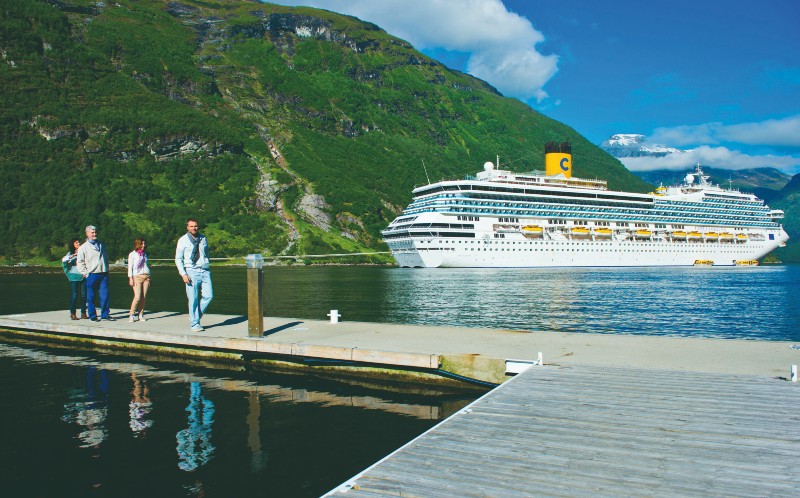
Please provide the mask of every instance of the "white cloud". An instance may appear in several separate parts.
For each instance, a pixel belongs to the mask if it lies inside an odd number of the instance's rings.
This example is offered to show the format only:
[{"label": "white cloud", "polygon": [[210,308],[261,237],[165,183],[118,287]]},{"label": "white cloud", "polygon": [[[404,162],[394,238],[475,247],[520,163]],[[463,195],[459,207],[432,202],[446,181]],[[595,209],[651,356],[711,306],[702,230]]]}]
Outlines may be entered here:
[{"label": "white cloud", "polygon": [[765,121],[727,125],[717,122],[655,129],[652,135],[647,140],[652,143],[662,143],[677,147],[690,145],[707,144],[734,143],[750,145],[756,145],[786,147],[800,147],[800,115],[795,115],[781,119],[770,119]]},{"label": "white cloud", "polygon": [[721,132],[721,137],[726,141],[755,145],[787,146],[792,147],[800,147],[800,114],[782,119],[774,119],[753,123],[746,123],[727,126]]},{"label": "white cloud", "polygon": [[744,169],[766,167],[772,167],[787,172],[800,171],[800,158],[789,156],[765,155],[750,155],[723,147],[702,146],[680,153],[675,153],[662,157],[646,157],[624,158],[619,160],[631,171],[645,171],[662,169],[677,170],[691,169],[697,163],[717,168],[732,169]]},{"label": "white cloud", "polygon": [[306,5],[351,15],[378,25],[390,33],[408,41],[419,50],[441,49],[469,54],[467,72],[488,82],[504,94],[524,100],[536,98],[538,102],[548,96],[543,87],[557,72],[558,56],[540,54],[534,47],[545,39],[533,26],[528,19],[507,10],[501,0],[271,0],[275,3],[286,5]]}]

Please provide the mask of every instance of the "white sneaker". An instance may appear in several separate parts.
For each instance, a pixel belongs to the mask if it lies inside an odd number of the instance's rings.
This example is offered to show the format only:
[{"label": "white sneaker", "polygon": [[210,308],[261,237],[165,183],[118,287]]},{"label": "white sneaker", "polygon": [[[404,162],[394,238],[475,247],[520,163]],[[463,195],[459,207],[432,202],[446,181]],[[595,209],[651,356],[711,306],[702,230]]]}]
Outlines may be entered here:
[{"label": "white sneaker", "polygon": [[129,323],[133,323],[137,320],[136,319],[135,315],[130,315],[129,319]]},{"label": "white sneaker", "polygon": [[139,315],[139,316],[138,320],[144,322],[148,320],[143,316],[143,315]]},{"label": "white sneaker", "polygon": [[193,332],[200,332],[204,331],[204,328],[201,326],[195,326],[197,327],[192,327],[191,330]]}]

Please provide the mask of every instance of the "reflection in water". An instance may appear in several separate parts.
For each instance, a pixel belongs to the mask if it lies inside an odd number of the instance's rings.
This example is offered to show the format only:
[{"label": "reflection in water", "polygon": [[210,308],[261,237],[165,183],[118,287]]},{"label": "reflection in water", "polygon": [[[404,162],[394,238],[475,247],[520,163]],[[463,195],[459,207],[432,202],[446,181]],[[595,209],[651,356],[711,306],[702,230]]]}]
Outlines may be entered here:
[{"label": "reflection in water", "polygon": [[260,423],[261,405],[258,393],[254,392],[248,393],[248,413],[247,418],[248,432],[247,443],[252,455],[251,462],[251,472],[256,473],[264,468],[270,455],[262,450],[260,431]]},{"label": "reflection in water", "polygon": [[86,390],[71,390],[70,400],[64,404],[64,414],[61,421],[78,424],[82,429],[77,436],[81,448],[99,447],[106,438],[107,432],[104,424],[108,415],[108,376],[106,371],[91,365],[87,368],[86,377]]},{"label": "reflection in water", "polygon": [[[431,427],[435,422],[463,408],[473,398],[397,392],[381,392],[305,376],[239,372],[137,359],[129,361],[98,353],[79,356],[73,352],[0,344],[0,427],[8,428],[0,445],[0,460],[4,467],[3,496],[104,496],[140,498],[143,479],[163,496],[200,496],[265,495],[288,497],[319,496]],[[49,479],[41,479],[43,469],[47,469]]]},{"label": "reflection in water", "polygon": [[203,396],[201,392],[201,384],[193,381],[190,385],[190,400],[186,410],[188,414],[188,428],[182,430],[177,433],[177,450],[179,457],[179,469],[186,471],[192,471],[209,462],[213,456],[215,448],[211,441],[214,411],[214,403]]},{"label": "reflection in water", "polygon": [[131,379],[133,383],[132,396],[129,406],[129,412],[130,420],[129,425],[135,437],[144,436],[147,429],[153,425],[153,421],[145,419],[152,409],[152,403],[149,398],[149,388],[145,379],[139,379],[136,373],[131,373]]}]

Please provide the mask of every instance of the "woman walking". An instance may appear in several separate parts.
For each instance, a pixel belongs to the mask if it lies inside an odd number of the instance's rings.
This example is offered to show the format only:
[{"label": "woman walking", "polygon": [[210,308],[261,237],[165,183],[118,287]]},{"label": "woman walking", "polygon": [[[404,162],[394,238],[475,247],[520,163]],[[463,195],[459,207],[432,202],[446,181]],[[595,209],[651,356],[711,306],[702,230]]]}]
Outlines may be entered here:
[{"label": "woman walking", "polygon": [[148,258],[145,251],[146,245],[146,241],[142,238],[136,238],[134,242],[134,249],[128,256],[128,271],[129,285],[133,288],[134,295],[129,314],[129,322],[135,322],[138,314],[138,320],[145,321],[144,312],[146,297],[150,284],[150,270],[148,266]]},{"label": "woman walking", "polygon": [[71,285],[70,316],[71,320],[78,320],[77,311],[78,299],[80,299],[81,318],[84,319],[88,318],[86,304],[86,285],[85,278],[78,270],[76,265],[77,261],[77,251],[81,244],[80,239],[73,239],[67,244],[68,252],[62,259],[62,267]]}]

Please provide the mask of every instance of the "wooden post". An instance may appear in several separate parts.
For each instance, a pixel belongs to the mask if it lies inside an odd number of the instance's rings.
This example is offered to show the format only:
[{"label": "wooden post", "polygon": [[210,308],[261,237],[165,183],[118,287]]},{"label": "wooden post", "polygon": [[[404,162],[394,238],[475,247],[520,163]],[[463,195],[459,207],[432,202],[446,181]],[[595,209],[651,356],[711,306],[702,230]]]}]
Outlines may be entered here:
[{"label": "wooden post", "polygon": [[248,316],[248,337],[262,337],[264,330],[264,321],[263,317],[264,313],[263,278],[263,257],[259,254],[249,254],[246,258],[247,276]]}]

